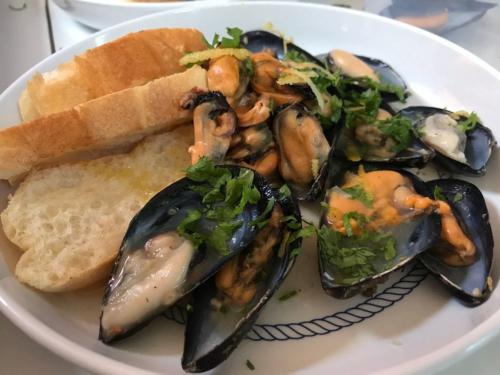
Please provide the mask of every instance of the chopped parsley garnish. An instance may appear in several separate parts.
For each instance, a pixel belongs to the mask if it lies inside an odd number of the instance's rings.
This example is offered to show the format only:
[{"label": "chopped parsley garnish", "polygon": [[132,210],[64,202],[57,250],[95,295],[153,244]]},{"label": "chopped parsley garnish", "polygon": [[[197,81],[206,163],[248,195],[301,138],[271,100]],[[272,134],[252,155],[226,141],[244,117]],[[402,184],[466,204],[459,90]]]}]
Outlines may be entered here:
[{"label": "chopped parsley garnish", "polygon": [[463,198],[463,194],[461,193],[456,193],[453,198],[453,202],[456,202],[454,203],[461,201]]},{"label": "chopped parsley garnish", "polygon": [[255,366],[254,365],[251,361],[247,359],[246,361],[246,365],[248,369],[252,371],[255,370]]},{"label": "chopped parsley garnish", "polygon": [[224,48],[239,48],[240,46],[240,39],[243,32],[242,30],[236,27],[233,28],[229,27],[225,29],[229,37],[223,37],[221,41],[221,46]]},{"label": "chopped parsley garnish", "polygon": [[396,257],[396,240],[391,234],[378,232],[367,228],[362,221],[358,221],[360,228],[359,234],[345,235],[332,229],[324,224],[317,232],[321,255],[327,264],[333,267],[334,274],[336,275],[336,280],[339,284],[350,285],[354,284],[365,278],[381,272],[389,268]]},{"label": "chopped parsley garnish", "polygon": [[186,307],[186,311],[188,312],[192,312],[193,310],[193,306],[191,304],[187,304]]},{"label": "chopped parsley garnish", "polygon": [[280,199],[285,199],[291,197],[292,195],[291,191],[288,185],[287,184],[283,184],[280,188],[278,192],[279,192]]},{"label": "chopped parsley garnish", "polygon": [[344,188],[342,190],[349,195],[351,199],[357,200],[361,202],[366,206],[370,208],[374,207],[373,206],[373,197],[368,193],[366,191],[363,187],[359,185],[355,185],[355,186]]},{"label": "chopped parsley garnish", "polygon": [[291,290],[289,291],[284,293],[278,298],[280,302],[286,301],[295,296],[300,292],[296,290]]},{"label": "chopped parsley garnish", "polygon": [[478,117],[476,113],[472,112],[467,118],[462,120],[458,122],[457,127],[464,133],[474,129],[476,126],[478,122]]},{"label": "chopped parsley garnish", "polygon": [[208,48],[215,48],[219,47],[226,48],[239,48],[240,46],[241,35],[244,34],[242,30],[236,27],[235,28],[227,27],[226,31],[229,37],[224,37],[220,38],[220,34],[215,33],[211,44],[205,38],[205,42]]},{"label": "chopped parsley garnish", "polygon": [[301,248],[296,248],[291,250],[290,254],[292,257],[296,257],[300,255],[301,253]]},{"label": "chopped parsley garnish", "polygon": [[355,211],[350,211],[352,212],[345,213],[342,218],[345,231],[348,237],[352,237],[354,235],[351,220],[355,220],[356,224],[359,226],[363,226],[369,221],[367,217]]},{"label": "chopped parsley garnish", "polygon": [[382,132],[382,133],[391,138],[395,141],[396,145],[394,147],[393,152],[398,153],[408,148],[411,142],[413,131],[411,120],[408,118],[397,115],[384,120],[375,122],[377,126]]},{"label": "chopped parsley garnish", "polygon": [[299,63],[308,61],[307,57],[303,55],[303,54],[296,50],[288,50],[284,56],[284,60],[287,61],[291,61]]},{"label": "chopped parsley garnish", "polygon": [[437,200],[446,201],[446,199],[442,192],[442,190],[440,186],[436,185],[434,188],[433,193],[435,199]]},{"label": "chopped parsley garnish", "polygon": [[[187,178],[199,184],[194,184],[189,188],[202,196],[203,208],[190,210],[177,228],[178,233],[183,237],[191,241],[196,249],[203,243],[223,255],[229,253],[228,242],[233,234],[242,224],[237,218],[243,211],[248,204],[256,204],[261,198],[260,192],[253,184],[254,175],[253,171],[246,169],[241,169],[239,175],[234,178],[228,168],[217,168],[212,161],[207,158],[201,158],[198,163],[188,168],[186,172]],[[208,230],[201,225],[204,218],[215,221],[216,225],[213,229]],[[274,204],[274,200],[260,217],[260,221],[268,220],[264,215],[269,215]],[[260,222],[253,224],[259,226]]]},{"label": "chopped parsley garnish", "polygon": [[375,122],[377,117],[382,100],[380,94],[377,90],[369,89],[360,93],[356,92],[350,92],[349,96],[344,99],[344,110],[346,114],[345,121],[346,127],[351,128],[359,124],[371,124]]},{"label": "chopped parsley garnish", "polygon": [[247,76],[251,78],[254,74],[254,68],[252,60],[249,58],[248,58],[243,61],[243,67],[245,71]]}]

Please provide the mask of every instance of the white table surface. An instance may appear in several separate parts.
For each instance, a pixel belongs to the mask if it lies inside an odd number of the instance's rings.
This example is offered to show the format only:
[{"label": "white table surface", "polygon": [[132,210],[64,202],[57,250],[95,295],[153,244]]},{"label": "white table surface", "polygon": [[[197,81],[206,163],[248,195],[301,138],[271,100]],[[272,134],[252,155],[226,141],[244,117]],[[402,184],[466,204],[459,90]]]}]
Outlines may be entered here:
[{"label": "white table surface", "polygon": [[[49,0],[48,7],[50,18],[50,27],[48,26],[45,0],[0,0],[0,93],[21,74],[33,65],[50,54],[53,49],[57,50],[89,36],[94,30],[75,22]],[[77,375],[89,373],[58,357],[34,342],[27,336],[0,314],[0,375],[35,374],[39,375],[50,374],[60,374]],[[447,34],[446,38],[470,50],[500,70],[500,6],[491,10],[479,21]],[[439,375],[500,374],[500,368],[500,336],[483,347],[470,353],[458,362],[438,372]],[[376,13],[387,4],[388,0],[366,0],[366,10]],[[26,2],[26,9],[17,12],[10,9],[9,5],[16,7]],[[52,28],[53,41],[48,37]],[[491,1],[500,4],[500,0]]]}]

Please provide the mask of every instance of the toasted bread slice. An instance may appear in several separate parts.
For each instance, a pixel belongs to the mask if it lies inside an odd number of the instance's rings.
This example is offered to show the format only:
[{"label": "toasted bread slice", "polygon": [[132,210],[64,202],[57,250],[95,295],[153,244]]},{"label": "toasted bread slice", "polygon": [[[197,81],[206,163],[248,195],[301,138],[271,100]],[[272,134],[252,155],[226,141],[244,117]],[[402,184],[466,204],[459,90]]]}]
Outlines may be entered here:
[{"label": "toasted bread slice", "polygon": [[130,220],[155,193],[183,176],[185,168],[191,163],[187,150],[193,140],[192,126],[186,125],[166,133],[149,137],[128,154],[109,156],[100,159],[64,165],[30,173],[10,199],[8,206],[1,215],[3,229],[8,238],[24,252],[17,265],[15,273],[19,280],[35,288],[49,292],[69,291],[87,286],[109,276],[110,269]]},{"label": "toasted bread slice", "polygon": [[183,71],[185,68],[179,64],[179,60],[185,53],[207,49],[202,33],[194,29],[153,29],[128,34],[118,39],[89,50],[82,54],[74,57],[71,61],[62,64],[53,71],[42,74],[38,73],[29,81],[19,100],[19,108],[23,121],[27,121],[51,114],[68,110],[84,102],[115,92],[132,87],[142,85],[154,79]]},{"label": "toasted bread slice", "polygon": [[192,111],[181,109],[180,102],[185,93],[194,88],[206,89],[206,70],[196,66],[186,71],[152,81],[145,85],[123,90],[79,105],[73,109],[55,114],[8,128],[0,130],[0,179],[7,179],[11,181],[25,174],[35,167],[51,165],[70,160],[80,160],[88,158],[98,150],[114,149],[135,143],[145,136],[158,132],[168,130],[192,120]]}]

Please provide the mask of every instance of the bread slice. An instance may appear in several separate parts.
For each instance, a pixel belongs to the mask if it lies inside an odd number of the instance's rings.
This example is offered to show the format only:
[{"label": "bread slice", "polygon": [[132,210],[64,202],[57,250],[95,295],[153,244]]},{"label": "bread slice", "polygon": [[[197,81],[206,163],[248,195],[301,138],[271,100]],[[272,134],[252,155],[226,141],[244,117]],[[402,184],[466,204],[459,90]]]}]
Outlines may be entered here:
[{"label": "bread slice", "polygon": [[193,140],[192,126],[182,126],[170,132],[149,137],[137,146],[131,153],[111,156],[95,160],[64,165],[30,173],[10,199],[8,206],[1,214],[3,229],[9,240],[18,246],[24,252],[17,265],[15,273],[20,281],[40,290],[50,292],[68,291],[84,287],[108,276],[111,266],[129,223],[133,216],[155,193],[183,176],[183,171],[191,163],[187,150]]},{"label": "bread slice", "polygon": [[61,64],[53,71],[41,74],[37,73],[28,83],[19,100],[19,108],[23,121],[27,121],[70,109],[79,104],[111,93],[132,87],[142,85],[154,79],[183,71],[185,68],[179,64],[179,60],[185,53],[207,49],[202,33],[194,29],[153,29],[128,34],[118,39],[89,50],[82,54],[74,57],[71,61]]},{"label": "bread slice", "polygon": [[168,130],[180,124],[192,121],[192,112],[181,108],[180,102],[185,93],[194,88],[206,89],[206,71],[198,65],[186,71],[155,80],[145,85],[123,90],[79,105],[72,109],[8,128],[0,130],[0,179],[13,180],[36,167],[51,165],[70,160],[79,160],[91,157],[93,151],[111,149],[135,143],[143,137],[156,132]]}]

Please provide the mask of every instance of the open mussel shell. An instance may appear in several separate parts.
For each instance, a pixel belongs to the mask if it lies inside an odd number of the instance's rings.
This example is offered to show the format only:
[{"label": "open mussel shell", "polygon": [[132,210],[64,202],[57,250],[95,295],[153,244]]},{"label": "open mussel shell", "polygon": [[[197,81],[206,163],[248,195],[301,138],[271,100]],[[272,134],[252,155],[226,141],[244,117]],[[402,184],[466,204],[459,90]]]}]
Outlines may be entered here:
[{"label": "open mussel shell", "polygon": [[[262,30],[246,31],[241,37],[241,46],[255,53],[264,50],[269,50],[273,51],[278,59],[282,60],[285,56],[285,51],[284,46],[285,42],[283,38],[270,32]],[[324,67],[323,61],[296,45],[290,42],[286,42],[286,47],[288,51],[294,51],[299,53],[309,61]]]},{"label": "open mussel shell", "polygon": [[[186,248],[190,242],[177,235],[176,228],[191,210],[202,210],[202,196],[190,188],[198,183],[184,178],[167,187],[152,198],[133,218],[122,242],[110,279],[107,284],[102,303],[99,338],[106,343],[127,337],[147,324],[155,317],[210,278],[223,264],[248,246],[254,239],[258,231],[253,223],[264,211],[269,198],[273,196],[272,189],[263,178],[255,173],[254,182],[261,195],[261,202],[247,206],[237,219],[243,224],[236,230],[228,243],[228,251],[226,255],[208,247],[202,246],[195,250]],[[201,226],[208,233],[216,227],[217,223],[202,217]],[[166,240],[175,243],[152,248],[152,242]],[[235,176],[243,168],[234,166],[224,166]],[[166,253],[161,253],[166,249],[174,249]],[[165,278],[165,274],[172,274],[171,278]]]},{"label": "open mussel shell", "polygon": [[444,284],[450,292],[464,303],[471,306],[479,305],[488,299],[492,290],[492,280],[490,275],[492,264],[494,242],[490,225],[488,211],[483,197],[479,189],[471,183],[455,179],[441,179],[426,182],[432,190],[438,187],[450,206],[461,228],[474,244],[476,248],[476,257],[475,262],[468,266],[455,267],[445,264],[432,250],[421,254],[419,258],[426,268]]},{"label": "open mussel shell", "polygon": [[[323,257],[321,242],[318,240],[318,257],[321,281],[323,289],[330,295],[336,298],[349,298],[360,293],[372,293],[376,288],[377,284],[383,282],[390,273],[404,266],[433,245],[439,239],[441,230],[440,216],[436,213],[423,213],[410,221],[404,222],[398,226],[387,230],[396,238],[396,257],[389,262],[380,273],[362,279],[352,284],[347,285],[340,282],[332,265]],[[347,172],[357,173],[360,164],[339,162],[329,166],[329,174],[326,181],[328,189],[342,185]],[[394,170],[410,180],[416,193],[426,197],[431,197],[431,191],[425,183],[410,172],[389,166],[383,167],[371,164],[362,164],[366,172],[378,170]],[[321,219],[321,224],[327,225],[326,211]]]},{"label": "open mussel shell", "polygon": [[[397,71],[388,64],[381,60],[369,57],[353,54],[355,56],[371,68],[379,78],[380,83],[386,85],[391,85],[400,87],[405,92],[407,92],[407,84]],[[328,53],[324,53],[316,56],[319,61],[324,61],[331,71],[342,70],[336,65],[331,56],[330,52]],[[394,101],[399,99],[395,94],[381,90],[382,97],[387,101]],[[354,81],[353,82],[353,86],[362,86],[361,82]]]},{"label": "open mussel shell", "polygon": [[[229,309],[222,311],[214,308],[214,299],[219,294],[213,278],[194,291],[192,309],[188,312],[182,367],[186,372],[201,372],[210,370],[225,360],[233,351],[251,328],[258,317],[260,312],[266,303],[277,290],[293,266],[295,257],[290,250],[301,247],[301,238],[288,242],[288,234],[284,230],[282,238],[275,247],[272,256],[263,272],[254,298],[240,310]],[[292,215],[300,222],[301,221],[300,212],[296,201],[291,197],[280,197],[276,193],[276,198],[282,209],[284,217]]]},{"label": "open mussel shell", "polygon": [[[466,132],[465,151],[466,164],[450,158],[441,152],[437,150],[434,160],[441,167],[451,172],[469,176],[480,176],[486,174],[486,166],[496,146],[496,141],[490,129],[479,123],[477,123],[474,129]],[[436,114],[445,114],[449,115],[453,113],[444,109],[420,106],[414,106],[403,109],[398,113],[411,119],[415,127],[420,127],[425,119]]]},{"label": "open mussel shell", "polygon": [[[395,155],[389,158],[383,156],[379,157],[372,155],[359,155],[360,162],[379,163],[388,163],[395,166],[402,167],[413,167],[422,168],[431,160],[435,157],[435,153],[433,149],[424,144],[420,139],[411,133],[411,140],[409,146]],[[351,161],[358,161],[353,159],[349,148],[353,145],[359,150],[363,150],[363,145],[355,139],[355,129],[347,128],[344,124],[333,134],[332,141],[332,145],[331,158],[340,158]],[[381,108],[393,115],[393,111],[387,105]]]}]

